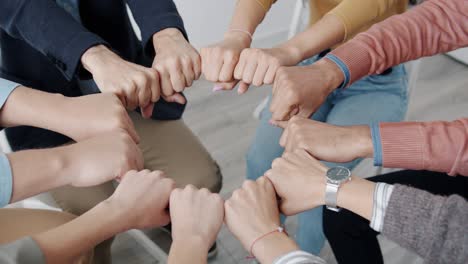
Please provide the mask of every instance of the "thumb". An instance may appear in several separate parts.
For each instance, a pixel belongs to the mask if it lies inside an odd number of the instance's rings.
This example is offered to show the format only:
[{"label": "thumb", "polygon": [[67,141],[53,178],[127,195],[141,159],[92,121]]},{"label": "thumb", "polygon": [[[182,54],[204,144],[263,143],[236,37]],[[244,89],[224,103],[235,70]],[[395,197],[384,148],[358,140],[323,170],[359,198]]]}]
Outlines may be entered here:
[{"label": "thumb", "polygon": [[151,103],[146,106],[142,108],[141,109],[141,113],[143,117],[147,119],[151,117],[154,109],[155,104],[153,103]]}]

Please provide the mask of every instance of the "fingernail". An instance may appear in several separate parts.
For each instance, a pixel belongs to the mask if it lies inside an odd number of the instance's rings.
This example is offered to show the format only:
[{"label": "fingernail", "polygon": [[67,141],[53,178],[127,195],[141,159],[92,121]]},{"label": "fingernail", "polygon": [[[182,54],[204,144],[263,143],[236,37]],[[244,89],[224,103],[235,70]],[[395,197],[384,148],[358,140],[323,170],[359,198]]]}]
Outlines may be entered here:
[{"label": "fingernail", "polygon": [[270,125],[276,126],[276,122],[275,121],[270,119],[269,122]]},{"label": "fingernail", "polygon": [[215,85],[212,90],[214,92],[220,91],[223,90],[223,87],[219,85]]}]

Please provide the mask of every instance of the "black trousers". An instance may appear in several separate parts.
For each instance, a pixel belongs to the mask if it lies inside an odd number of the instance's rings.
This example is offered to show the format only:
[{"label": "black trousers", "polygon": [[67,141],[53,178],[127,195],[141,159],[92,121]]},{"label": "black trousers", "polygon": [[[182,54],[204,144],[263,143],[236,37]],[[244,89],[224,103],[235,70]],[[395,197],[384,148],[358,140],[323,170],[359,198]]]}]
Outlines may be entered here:
[{"label": "black trousers", "polygon": [[[323,220],[323,224],[324,232],[330,244],[338,263],[353,263],[366,264],[364,263],[376,264],[383,263],[383,258],[377,238],[379,233],[370,228],[369,221],[362,217],[347,210],[342,210],[338,213],[324,209]],[[443,173],[424,171],[416,171],[407,170],[376,176],[368,179],[375,182],[383,182],[391,184],[399,183],[422,189],[437,195],[446,195],[457,194],[462,196],[467,200],[468,192],[468,177],[459,176],[453,177]]]}]

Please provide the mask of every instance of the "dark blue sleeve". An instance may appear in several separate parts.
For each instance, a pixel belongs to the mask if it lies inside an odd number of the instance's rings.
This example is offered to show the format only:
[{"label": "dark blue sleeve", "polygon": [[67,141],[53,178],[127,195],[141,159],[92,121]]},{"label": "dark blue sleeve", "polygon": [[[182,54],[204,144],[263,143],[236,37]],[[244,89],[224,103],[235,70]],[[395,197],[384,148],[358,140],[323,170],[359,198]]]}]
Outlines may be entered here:
[{"label": "dark blue sleeve", "polygon": [[152,43],[152,36],[156,33],[167,28],[177,28],[182,32],[186,39],[188,39],[181,16],[179,14],[175,3],[171,0],[126,0],[142,33],[142,44],[145,51],[149,56],[154,56],[154,49]]},{"label": "dark blue sleeve", "polygon": [[81,57],[84,52],[91,47],[96,45],[103,44],[108,45],[100,37],[90,32],[76,21],[64,10],[60,7],[52,0],[0,0],[0,27],[11,36],[24,41],[37,50],[49,58],[54,65],[62,72],[67,79],[71,80],[81,67]]}]

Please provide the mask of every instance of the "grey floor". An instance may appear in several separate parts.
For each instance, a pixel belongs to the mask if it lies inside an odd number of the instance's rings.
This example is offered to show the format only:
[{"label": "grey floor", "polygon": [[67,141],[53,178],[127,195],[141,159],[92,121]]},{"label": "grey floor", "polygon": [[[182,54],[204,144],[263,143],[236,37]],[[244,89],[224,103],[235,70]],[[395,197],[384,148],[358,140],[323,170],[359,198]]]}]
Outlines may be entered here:
[{"label": "grey floor", "polygon": [[[186,92],[190,102],[184,117],[185,121],[200,138],[208,150],[221,166],[224,177],[224,186],[221,193],[224,198],[228,198],[234,189],[239,187],[244,179],[245,165],[245,155],[255,130],[257,122],[251,115],[256,106],[268,93],[268,87],[254,88],[244,95],[239,96],[234,92],[211,92],[212,84],[203,80],[198,82]],[[449,120],[468,115],[468,68],[445,56],[441,55],[423,59],[417,84],[413,89],[408,116],[408,120],[427,120],[444,119]],[[113,245],[113,255],[114,263],[157,263],[131,238],[126,234],[121,234]],[[244,259],[247,253],[224,226],[218,238],[219,255],[209,263],[249,263]],[[384,238],[380,239],[386,263],[422,263],[421,259]],[[355,171],[356,175],[369,176],[376,173],[376,169],[371,166],[368,161],[364,161]],[[167,235],[158,232],[154,232],[149,235],[164,248],[168,248],[170,241]],[[328,246],[325,247],[321,254],[329,263],[336,263]],[[290,218],[287,224],[294,234],[295,218]]]}]

